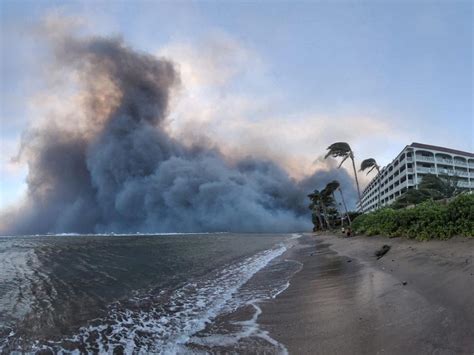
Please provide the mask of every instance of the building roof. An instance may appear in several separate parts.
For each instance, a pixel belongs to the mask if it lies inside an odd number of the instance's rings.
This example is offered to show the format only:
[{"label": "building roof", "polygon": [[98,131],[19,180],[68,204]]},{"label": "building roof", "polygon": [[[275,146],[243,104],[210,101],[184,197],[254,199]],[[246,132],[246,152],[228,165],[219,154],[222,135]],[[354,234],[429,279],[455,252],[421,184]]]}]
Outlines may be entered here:
[{"label": "building roof", "polygon": [[452,154],[463,155],[463,156],[474,157],[474,153],[466,152],[458,150],[443,147],[425,144],[413,142],[410,146],[410,147],[428,149],[440,151]]}]

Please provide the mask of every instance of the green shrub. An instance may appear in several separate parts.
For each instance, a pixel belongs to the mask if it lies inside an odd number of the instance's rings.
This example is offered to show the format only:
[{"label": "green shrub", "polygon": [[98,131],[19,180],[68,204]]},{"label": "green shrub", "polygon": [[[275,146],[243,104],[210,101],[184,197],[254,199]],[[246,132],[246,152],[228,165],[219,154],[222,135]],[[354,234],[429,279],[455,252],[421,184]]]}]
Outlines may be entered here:
[{"label": "green shrub", "polygon": [[376,211],[358,216],[353,223],[353,228],[356,233],[364,234],[369,236],[378,234],[385,235],[389,237],[403,237],[412,238],[420,240],[437,239],[446,239],[456,235],[460,235],[470,237],[474,237],[474,195],[463,194],[456,197],[447,203],[433,201],[431,200],[423,202],[412,208],[395,210],[390,208],[383,208]]}]

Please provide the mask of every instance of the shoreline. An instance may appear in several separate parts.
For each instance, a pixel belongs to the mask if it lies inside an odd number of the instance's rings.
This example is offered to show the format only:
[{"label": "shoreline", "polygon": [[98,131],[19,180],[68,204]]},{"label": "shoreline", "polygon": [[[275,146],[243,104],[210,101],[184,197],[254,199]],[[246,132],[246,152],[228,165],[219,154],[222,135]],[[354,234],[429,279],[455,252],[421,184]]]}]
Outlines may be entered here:
[{"label": "shoreline", "polygon": [[[261,303],[262,314],[258,318],[258,324],[273,338],[285,346],[290,354],[311,353],[346,353],[359,354],[384,353],[392,354],[405,353],[473,354],[474,347],[474,239],[456,238],[446,241],[421,242],[399,238],[371,237],[357,237],[347,238],[307,233],[300,238],[301,247],[288,251],[288,257],[303,263],[302,269],[291,278],[289,287],[275,298]],[[378,261],[373,254],[384,244],[391,245],[391,250]]]}]

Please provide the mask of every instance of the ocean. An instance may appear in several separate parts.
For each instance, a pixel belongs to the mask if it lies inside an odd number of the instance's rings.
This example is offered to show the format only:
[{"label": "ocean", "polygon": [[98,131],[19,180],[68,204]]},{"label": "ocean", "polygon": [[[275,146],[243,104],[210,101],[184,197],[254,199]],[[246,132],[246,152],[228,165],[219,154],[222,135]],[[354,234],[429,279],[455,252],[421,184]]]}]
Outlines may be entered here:
[{"label": "ocean", "polygon": [[0,353],[61,353],[66,354],[97,353],[176,354],[258,350],[270,353],[286,353],[286,348],[258,326],[259,304],[274,297],[288,287],[290,277],[302,267],[295,261],[284,259],[284,252],[297,243],[298,234],[220,234],[121,235],[60,235],[0,237]]}]

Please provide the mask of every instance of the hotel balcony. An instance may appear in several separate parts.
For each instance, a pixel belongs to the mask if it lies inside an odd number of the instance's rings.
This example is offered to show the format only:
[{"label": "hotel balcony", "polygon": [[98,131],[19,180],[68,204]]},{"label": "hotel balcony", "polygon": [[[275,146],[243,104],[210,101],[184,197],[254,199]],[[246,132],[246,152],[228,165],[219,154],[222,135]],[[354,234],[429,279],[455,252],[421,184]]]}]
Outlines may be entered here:
[{"label": "hotel balcony", "polygon": [[457,186],[462,187],[468,188],[470,187],[474,187],[474,183],[470,183],[469,181],[458,181]]},{"label": "hotel balcony", "polygon": [[429,156],[416,155],[416,160],[419,161],[434,162],[434,158]]},{"label": "hotel balcony", "polygon": [[443,174],[447,175],[446,174],[451,176],[452,175],[457,175],[457,172],[453,171],[455,170],[450,169],[438,168],[438,174]]},{"label": "hotel balcony", "polygon": [[[436,174],[436,169],[434,168],[418,167],[417,168],[417,172],[428,173]],[[440,169],[438,170],[442,170],[444,169]]]},{"label": "hotel balcony", "polygon": [[469,175],[467,171],[463,171],[455,170],[455,175],[467,177]]},{"label": "hotel balcony", "polygon": [[437,157],[436,160],[437,163],[447,164],[451,165],[453,164],[453,160],[442,158]]}]

